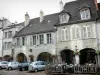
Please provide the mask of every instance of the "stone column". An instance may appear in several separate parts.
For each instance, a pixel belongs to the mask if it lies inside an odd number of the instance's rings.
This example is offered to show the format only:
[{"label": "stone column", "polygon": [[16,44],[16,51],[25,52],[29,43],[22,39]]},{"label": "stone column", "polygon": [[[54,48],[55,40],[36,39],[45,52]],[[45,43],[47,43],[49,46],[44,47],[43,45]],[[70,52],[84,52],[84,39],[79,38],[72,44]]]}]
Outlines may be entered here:
[{"label": "stone column", "polygon": [[79,54],[75,54],[75,64],[79,64],[80,61]]}]

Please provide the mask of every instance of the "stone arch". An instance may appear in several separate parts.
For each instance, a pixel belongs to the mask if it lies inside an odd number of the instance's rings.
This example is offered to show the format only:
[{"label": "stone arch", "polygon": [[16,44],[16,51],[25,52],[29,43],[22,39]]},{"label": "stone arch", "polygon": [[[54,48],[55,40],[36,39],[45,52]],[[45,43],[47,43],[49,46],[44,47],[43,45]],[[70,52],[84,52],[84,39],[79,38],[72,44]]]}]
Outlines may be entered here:
[{"label": "stone arch", "polygon": [[40,61],[52,62],[53,58],[52,60],[52,54],[48,52],[43,52],[39,54],[37,58],[37,61],[41,60]]},{"label": "stone arch", "polygon": [[13,59],[14,58],[9,55],[5,55],[4,57],[3,55],[3,60],[8,61],[12,61]]},{"label": "stone arch", "polygon": [[16,57],[18,62],[26,62],[27,60],[27,58],[25,54],[23,53],[19,53],[19,55],[18,53]]},{"label": "stone arch", "polygon": [[92,63],[96,64],[96,53],[95,49],[89,48],[85,48],[81,50],[80,51],[80,64]]},{"label": "stone arch", "polygon": [[69,49],[65,49],[60,52],[60,53],[62,60],[62,62],[64,62],[68,64],[73,64],[74,63],[73,59],[74,55],[74,51],[73,51]]}]

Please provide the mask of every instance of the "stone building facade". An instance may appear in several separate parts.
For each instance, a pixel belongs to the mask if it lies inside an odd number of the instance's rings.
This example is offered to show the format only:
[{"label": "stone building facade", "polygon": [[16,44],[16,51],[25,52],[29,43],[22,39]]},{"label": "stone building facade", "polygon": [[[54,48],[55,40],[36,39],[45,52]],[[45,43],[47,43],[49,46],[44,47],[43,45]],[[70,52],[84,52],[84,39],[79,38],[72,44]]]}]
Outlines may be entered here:
[{"label": "stone building facade", "polygon": [[[51,57],[53,55],[60,55],[62,59],[62,61],[68,63],[68,64],[73,63],[75,64],[96,63],[96,50],[99,50],[99,40],[97,39],[100,39],[99,30],[100,26],[99,25],[99,14],[98,16],[99,11],[99,7],[95,0],[78,0],[76,1],[70,2],[65,4],[64,6],[62,2],[60,2],[60,4],[61,12],[44,16],[43,11],[40,11],[40,17],[32,19],[30,19],[28,13],[25,14],[25,27],[17,33],[14,37],[15,44],[14,51],[14,59],[18,61],[23,62],[20,60],[27,61],[31,61],[31,57],[33,61],[34,60],[47,60],[43,58],[49,57],[47,58],[49,59],[53,58]],[[46,56],[47,53],[51,56],[48,56]],[[42,54],[43,53],[45,54]]]},{"label": "stone building facade", "polygon": [[13,37],[17,32],[18,34],[18,30],[19,31],[24,27],[24,23],[16,24],[18,23],[11,23],[7,25],[4,24],[3,29],[2,27],[3,35],[2,43],[3,45],[3,50],[2,48],[3,57],[6,57],[4,58],[9,57],[13,57],[13,52],[14,54],[13,50],[14,44]]}]

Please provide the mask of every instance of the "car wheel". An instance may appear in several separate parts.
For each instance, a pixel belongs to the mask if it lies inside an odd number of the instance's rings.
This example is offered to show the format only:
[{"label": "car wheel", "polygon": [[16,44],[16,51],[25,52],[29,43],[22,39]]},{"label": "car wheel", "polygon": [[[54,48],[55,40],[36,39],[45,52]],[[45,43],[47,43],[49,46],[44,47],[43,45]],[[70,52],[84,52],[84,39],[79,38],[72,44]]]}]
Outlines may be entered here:
[{"label": "car wheel", "polygon": [[38,71],[37,67],[35,70],[34,68],[34,72],[38,72]]},{"label": "car wheel", "polygon": [[9,66],[8,70],[12,70],[11,66],[10,68]]}]

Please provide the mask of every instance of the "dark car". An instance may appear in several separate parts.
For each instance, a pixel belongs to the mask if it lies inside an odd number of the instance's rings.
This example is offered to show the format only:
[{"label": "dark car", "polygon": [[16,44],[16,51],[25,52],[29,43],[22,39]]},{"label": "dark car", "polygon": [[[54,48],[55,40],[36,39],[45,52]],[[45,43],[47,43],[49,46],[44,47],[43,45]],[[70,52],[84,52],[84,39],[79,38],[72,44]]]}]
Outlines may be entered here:
[{"label": "dark car", "polygon": [[29,70],[28,69],[28,67],[29,63],[27,62],[22,62],[24,63],[19,63],[18,67],[19,71]]}]

